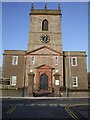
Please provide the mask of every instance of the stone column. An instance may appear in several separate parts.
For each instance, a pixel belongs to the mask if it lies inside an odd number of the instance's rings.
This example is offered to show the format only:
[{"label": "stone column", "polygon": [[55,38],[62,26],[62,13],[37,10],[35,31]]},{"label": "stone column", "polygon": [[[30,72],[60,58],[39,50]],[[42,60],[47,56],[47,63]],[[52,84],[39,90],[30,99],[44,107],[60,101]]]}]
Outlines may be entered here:
[{"label": "stone column", "polygon": [[32,97],[33,95],[33,86],[34,78],[34,74],[33,73],[29,73],[28,76],[28,96]]},{"label": "stone column", "polygon": [[60,74],[56,73],[55,75],[54,73],[54,84],[55,82],[54,89],[54,96],[56,97],[60,97],[61,96],[60,93]]}]

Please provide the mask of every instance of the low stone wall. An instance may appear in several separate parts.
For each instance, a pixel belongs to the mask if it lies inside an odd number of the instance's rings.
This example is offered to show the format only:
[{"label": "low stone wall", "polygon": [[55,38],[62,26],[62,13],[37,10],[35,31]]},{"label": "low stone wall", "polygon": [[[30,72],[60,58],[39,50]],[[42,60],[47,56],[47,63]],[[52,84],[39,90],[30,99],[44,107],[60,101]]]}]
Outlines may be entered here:
[{"label": "low stone wall", "polygon": [[[23,89],[16,89],[18,90],[12,89],[13,90],[9,89],[11,90],[7,89],[9,90],[0,90],[0,96],[5,97],[10,97],[8,96],[13,97],[23,97]],[[24,96],[27,96],[27,93],[25,89]]]},{"label": "low stone wall", "polygon": [[6,96],[17,97],[22,97],[22,91],[14,90],[2,90],[2,97],[8,97]]},{"label": "low stone wall", "polygon": [[90,97],[90,92],[71,92],[65,93],[67,92],[62,92],[61,95],[61,97]]},{"label": "low stone wall", "polygon": [[72,97],[88,97],[88,92],[71,92],[69,96]]},{"label": "low stone wall", "polygon": [[[10,97],[8,96],[13,97],[23,97],[23,89],[18,89],[16,90],[0,90],[0,96],[5,97]],[[90,97],[90,92],[68,92],[68,94],[64,91],[65,92],[61,92],[60,97]],[[28,97],[28,93],[26,88],[24,92],[24,97]]]}]

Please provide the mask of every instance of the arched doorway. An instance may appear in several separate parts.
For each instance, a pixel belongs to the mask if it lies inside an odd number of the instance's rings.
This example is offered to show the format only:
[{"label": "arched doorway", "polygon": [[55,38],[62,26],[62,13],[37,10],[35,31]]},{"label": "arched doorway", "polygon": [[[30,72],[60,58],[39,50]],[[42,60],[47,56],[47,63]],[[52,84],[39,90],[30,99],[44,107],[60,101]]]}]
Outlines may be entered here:
[{"label": "arched doorway", "polygon": [[48,76],[46,74],[42,74],[40,77],[40,89],[43,90],[48,90]]}]

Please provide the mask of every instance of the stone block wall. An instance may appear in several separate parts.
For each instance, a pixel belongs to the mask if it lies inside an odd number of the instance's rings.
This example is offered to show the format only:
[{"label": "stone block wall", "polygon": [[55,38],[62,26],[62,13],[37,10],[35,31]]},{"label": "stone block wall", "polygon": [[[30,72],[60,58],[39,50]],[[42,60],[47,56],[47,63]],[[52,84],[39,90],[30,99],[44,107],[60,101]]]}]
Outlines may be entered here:
[{"label": "stone block wall", "polygon": [[[70,53],[68,52],[64,52],[64,65],[65,63],[64,68],[64,72],[65,72],[66,72],[66,66],[67,68],[67,77],[66,76],[66,74],[64,73],[65,74],[64,78],[65,76],[64,80],[65,78],[65,84],[66,82],[66,78],[67,78],[67,84],[68,82],[68,88],[73,89],[88,89],[88,85],[87,72],[86,56],[86,52],[81,51],[83,52],[75,51],[77,52],[70,51]],[[72,77],[77,77],[78,79],[78,87],[73,87],[72,84]],[[77,66],[72,66],[71,62],[71,58],[73,57],[77,57]]]},{"label": "stone block wall", "polygon": [[[10,79],[11,81],[11,77],[15,75],[16,77],[17,75],[17,79],[16,88],[21,88],[23,85],[24,76],[25,68],[25,57],[24,59],[25,53],[26,51],[12,50],[5,50],[3,56],[3,61],[2,72],[2,76],[3,80],[6,79]],[[18,64],[16,65],[12,65],[12,60],[13,56],[18,56]]]}]

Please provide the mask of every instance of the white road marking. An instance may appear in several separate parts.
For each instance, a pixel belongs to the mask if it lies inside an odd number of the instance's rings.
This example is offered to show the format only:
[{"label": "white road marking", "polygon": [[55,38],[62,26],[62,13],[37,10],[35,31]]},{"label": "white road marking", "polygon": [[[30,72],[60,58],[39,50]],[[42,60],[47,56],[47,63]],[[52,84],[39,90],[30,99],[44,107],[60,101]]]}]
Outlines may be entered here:
[{"label": "white road marking", "polygon": [[47,104],[37,104],[37,106],[47,106]]},{"label": "white road marking", "polygon": [[20,104],[15,104],[15,106],[24,106],[24,104],[18,103]]},{"label": "white road marking", "polygon": [[49,104],[50,107],[57,107],[59,105],[57,104]]},{"label": "white road marking", "polygon": [[60,106],[67,106],[67,104],[60,104]]},{"label": "white road marking", "polygon": [[55,107],[59,107],[57,106],[61,107],[59,106],[64,107],[68,105],[66,104],[25,104],[17,103],[19,104],[15,104],[15,106],[24,106],[24,105],[28,107],[29,106],[39,106],[37,107],[42,106],[40,107],[44,106]]},{"label": "white road marking", "polygon": [[27,104],[24,106],[35,106],[35,104]]}]

